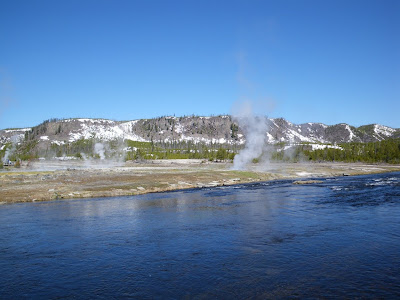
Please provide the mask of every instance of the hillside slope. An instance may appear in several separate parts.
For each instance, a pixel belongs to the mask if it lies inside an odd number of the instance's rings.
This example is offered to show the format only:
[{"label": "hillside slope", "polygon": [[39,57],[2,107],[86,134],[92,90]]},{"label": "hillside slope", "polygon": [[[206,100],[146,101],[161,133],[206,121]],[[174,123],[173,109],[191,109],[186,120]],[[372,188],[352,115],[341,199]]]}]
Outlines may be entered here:
[{"label": "hillside slope", "polygon": [[[39,152],[48,151],[56,146],[62,146],[69,147],[74,144],[87,140],[91,140],[95,142],[103,142],[118,141],[122,143],[127,140],[141,142],[168,143],[184,143],[214,145],[243,146],[246,140],[245,134],[237,121],[230,116],[220,116],[202,117],[198,116],[176,117],[164,117],[127,121],[116,121],[104,119],[81,119],[49,120],[31,128],[0,130],[0,156],[4,156],[5,149],[10,148],[10,144],[19,143],[23,141],[31,148],[35,148]],[[330,126],[320,123],[314,123],[294,124],[282,118],[266,119],[268,129],[265,133],[265,139],[267,143],[272,144],[280,143],[293,144],[305,142],[313,144],[330,144],[354,142],[368,142],[381,141],[393,138],[400,138],[400,130],[377,124],[366,125],[357,127],[342,123]],[[86,145],[87,148],[94,145]]]}]

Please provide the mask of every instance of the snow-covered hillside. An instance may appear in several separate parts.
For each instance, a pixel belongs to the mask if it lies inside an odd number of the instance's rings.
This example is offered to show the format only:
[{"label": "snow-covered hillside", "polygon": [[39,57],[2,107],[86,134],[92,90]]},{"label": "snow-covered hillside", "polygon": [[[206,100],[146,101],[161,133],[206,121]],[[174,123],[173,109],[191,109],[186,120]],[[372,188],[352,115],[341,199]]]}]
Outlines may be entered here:
[{"label": "snow-covered hillside", "polygon": [[[27,135],[41,143],[62,145],[84,139],[94,139],[100,141],[122,140],[163,142],[168,143],[185,141],[196,143],[241,145],[245,143],[245,134],[235,120],[230,116],[218,116],[206,117],[191,116],[187,117],[165,117],[128,121],[116,121],[104,119],[71,119],[47,121],[37,126],[31,128],[0,130],[0,146],[11,141],[12,137],[22,139]],[[344,123],[330,126],[320,123],[314,123],[294,124],[282,118],[266,120],[268,129],[265,133],[265,139],[267,143],[273,144],[281,142],[292,144],[305,142],[313,144],[327,143],[331,144],[351,142],[360,142],[379,141],[387,139],[400,137],[400,130],[377,124],[362,126],[357,128]]]}]

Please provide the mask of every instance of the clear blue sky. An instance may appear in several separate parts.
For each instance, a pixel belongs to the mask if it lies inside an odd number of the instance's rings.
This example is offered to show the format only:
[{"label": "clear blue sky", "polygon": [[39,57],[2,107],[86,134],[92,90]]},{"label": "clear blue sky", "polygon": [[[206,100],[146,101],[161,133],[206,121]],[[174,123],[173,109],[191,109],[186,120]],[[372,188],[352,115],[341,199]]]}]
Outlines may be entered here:
[{"label": "clear blue sky", "polygon": [[330,124],[345,122],[356,126],[377,123],[400,128],[400,0],[357,1],[325,0],[225,1],[187,0],[183,1],[121,0],[0,0],[0,128],[34,126],[48,118],[97,117],[119,120],[128,120],[169,115],[214,115],[230,113],[235,102],[245,99],[265,103],[269,117],[283,117],[294,123],[319,122]]}]

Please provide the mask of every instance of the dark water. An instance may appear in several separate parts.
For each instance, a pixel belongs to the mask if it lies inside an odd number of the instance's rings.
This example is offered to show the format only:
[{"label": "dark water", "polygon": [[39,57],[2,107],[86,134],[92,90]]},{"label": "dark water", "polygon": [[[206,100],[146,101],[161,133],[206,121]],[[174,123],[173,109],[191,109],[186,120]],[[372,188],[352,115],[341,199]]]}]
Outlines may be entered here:
[{"label": "dark water", "polygon": [[323,179],[323,183],[308,185],[293,185],[291,180],[246,185],[128,197],[4,205],[0,206],[0,298],[18,299],[23,298],[168,298],[224,299],[241,298],[393,298],[400,297],[400,172],[391,174]]}]

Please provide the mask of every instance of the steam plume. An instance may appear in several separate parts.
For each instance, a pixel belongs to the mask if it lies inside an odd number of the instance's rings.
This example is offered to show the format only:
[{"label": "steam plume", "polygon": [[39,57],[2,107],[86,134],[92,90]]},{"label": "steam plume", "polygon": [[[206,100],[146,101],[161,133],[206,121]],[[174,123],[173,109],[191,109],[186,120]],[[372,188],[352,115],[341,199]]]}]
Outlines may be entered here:
[{"label": "steam plume", "polygon": [[4,158],[3,159],[3,163],[8,163],[9,158],[15,150],[16,148],[16,146],[20,138],[20,136],[18,135],[13,135],[15,136],[11,136],[10,140],[12,144],[11,143],[11,147],[6,149]]},{"label": "steam plume", "polygon": [[94,150],[95,154],[98,154],[101,160],[104,160],[105,158],[105,152],[104,145],[101,143],[96,143],[94,146]]},{"label": "steam plume", "polygon": [[246,139],[245,147],[239,154],[235,156],[233,164],[233,169],[238,170],[242,170],[247,168],[254,158],[258,158],[261,156],[266,145],[266,132],[268,128],[266,117],[253,111],[252,102],[246,101],[234,107],[233,116],[234,120],[237,121],[240,127],[243,131],[245,135]]}]

